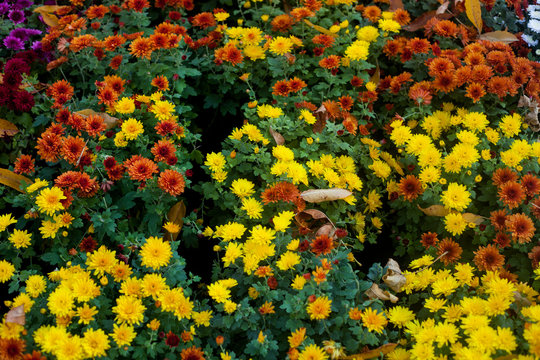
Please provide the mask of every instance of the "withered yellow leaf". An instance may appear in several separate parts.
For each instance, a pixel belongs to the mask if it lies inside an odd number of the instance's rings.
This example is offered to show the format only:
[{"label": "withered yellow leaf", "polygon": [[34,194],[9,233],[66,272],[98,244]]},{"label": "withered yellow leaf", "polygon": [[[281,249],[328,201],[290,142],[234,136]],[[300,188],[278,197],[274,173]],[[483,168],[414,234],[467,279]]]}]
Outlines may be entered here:
[{"label": "withered yellow leaf", "polygon": [[507,31],[493,31],[495,32],[490,32],[482,34],[479,37],[480,40],[484,40],[492,42],[502,42],[508,44],[513,42],[518,41],[518,38],[513,34]]},{"label": "withered yellow leaf", "polygon": [[321,26],[311,23],[309,20],[305,19],[304,20],[304,21],[307,25],[320,32],[326,35],[332,36],[333,37],[337,37],[338,35]]},{"label": "withered yellow leaf", "polygon": [[34,183],[30,179],[24,176],[15,173],[7,169],[0,168],[0,183],[10,187],[18,191],[23,192],[20,188],[21,183],[24,182],[30,184]]},{"label": "withered yellow leaf", "polygon": [[481,33],[482,31],[483,24],[481,12],[481,7],[480,0],[465,0],[465,4],[466,14],[469,19],[476,28],[478,31],[478,33]]},{"label": "withered yellow leaf", "polygon": [[[183,201],[179,201],[179,202],[172,206],[168,213],[167,217],[168,221],[172,222],[178,225],[181,229],[183,225],[183,219],[186,214],[186,207]],[[167,230],[164,239],[172,239],[172,242],[176,240],[180,232],[176,233],[169,233]]]},{"label": "withered yellow leaf", "polygon": [[473,223],[476,225],[480,225],[486,218],[482,216],[471,213],[463,213],[462,216],[468,223]]},{"label": "withered yellow leaf", "polygon": [[12,136],[19,132],[19,131],[16,125],[4,119],[0,119],[0,138],[4,136]]},{"label": "withered yellow leaf", "polygon": [[6,323],[14,323],[25,326],[25,318],[24,305],[20,305],[16,307],[15,307],[8,311],[6,315]]},{"label": "withered yellow leaf", "polygon": [[422,211],[425,214],[429,216],[437,216],[442,217],[447,215],[450,211],[445,208],[441,205],[433,205],[426,208],[423,208],[418,205],[417,204],[418,209]]}]

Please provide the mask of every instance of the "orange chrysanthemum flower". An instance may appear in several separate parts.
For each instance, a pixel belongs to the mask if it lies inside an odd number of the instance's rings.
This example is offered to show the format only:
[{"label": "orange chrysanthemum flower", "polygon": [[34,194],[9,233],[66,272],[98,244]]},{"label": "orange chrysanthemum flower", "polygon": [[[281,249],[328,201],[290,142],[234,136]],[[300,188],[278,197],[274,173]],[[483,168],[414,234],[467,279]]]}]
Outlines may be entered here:
[{"label": "orange chrysanthemum flower", "polygon": [[453,91],[457,85],[454,79],[454,77],[453,72],[448,71],[441,74],[437,77],[435,79],[432,84],[433,88],[441,92],[447,93]]},{"label": "orange chrysanthemum flower", "polygon": [[455,66],[454,65],[449,59],[440,57],[437,57],[430,61],[428,66],[429,72],[429,73],[432,77],[436,77],[441,75],[442,74],[447,72],[451,72],[455,70]]},{"label": "orange chrysanthemum flower", "polygon": [[503,184],[499,189],[498,195],[501,201],[502,201],[511,209],[512,209],[520,205],[523,200],[525,200],[526,196],[525,192],[520,184],[514,181],[510,181]]},{"label": "orange chrysanthemum flower", "polygon": [[368,19],[368,20],[372,22],[376,22],[378,20],[382,13],[379,7],[375,6],[371,5],[373,6],[366,6],[362,12],[363,17]]},{"label": "orange chrysanthemum flower", "polygon": [[502,185],[508,182],[516,182],[518,179],[518,174],[509,168],[504,167],[506,168],[501,168],[497,169],[494,171],[492,176],[493,184],[500,188]]},{"label": "orange chrysanthemum flower", "polygon": [[78,162],[82,155],[85,149],[85,142],[83,138],[77,137],[69,136],[63,140],[61,151],[62,155],[67,162],[74,165]]},{"label": "orange chrysanthemum flower", "polygon": [[534,246],[529,254],[528,252],[528,256],[530,260],[531,258],[531,262],[533,269],[534,269],[538,268],[540,261],[540,246],[535,246],[535,248]]},{"label": "orange chrysanthemum flower", "polygon": [[323,68],[331,70],[332,69],[336,69],[340,67],[340,57],[336,55],[331,55],[325,58],[324,58],[319,61],[319,66],[323,67]]},{"label": "orange chrysanthemum flower", "polygon": [[324,34],[320,34],[315,36],[311,39],[314,44],[321,45],[325,48],[331,47],[335,42],[335,38],[332,36]]},{"label": "orange chrysanthemum flower", "polygon": [[104,76],[104,84],[112,89],[119,95],[124,92],[124,86],[126,82],[126,81],[119,76],[117,75],[112,75],[108,76]]},{"label": "orange chrysanthemum flower", "polygon": [[438,23],[434,26],[433,30],[437,35],[445,37],[456,37],[458,33],[458,28],[456,24],[448,20],[444,20],[437,22]]},{"label": "orange chrysanthemum flower", "polygon": [[347,95],[343,96],[341,96],[338,100],[341,108],[345,111],[349,111],[352,107],[354,103],[354,101],[351,96]]},{"label": "orange chrysanthemum flower", "polygon": [[505,77],[497,76],[493,76],[488,82],[488,91],[489,93],[497,95],[501,101],[504,97],[505,97],[508,91],[509,85],[509,79]]},{"label": "orange chrysanthemum flower", "polygon": [[149,60],[154,49],[152,41],[148,38],[139,37],[133,41],[130,45],[130,53],[134,56],[138,58],[145,58]]},{"label": "orange chrysanthemum flower", "polygon": [[173,157],[176,151],[175,147],[170,141],[166,140],[159,140],[159,141],[155,143],[151,150],[151,151],[154,156],[154,160],[157,162],[163,161],[167,161],[172,155]]},{"label": "orange chrysanthemum flower", "polygon": [[286,14],[276,16],[271,23],[272,27],[272,31],[277,32],[285,32],[289,31],[294,23],[294,18]]},{"label": "orange chrysanthemum flower", "polygon": [[130,159],[125,161],[124,164],[131,179],[138,181],[144,181],[148,180],[152,178],[153,174],[158,172],[158,168],[156,164],[152,160],[142,157],[138,155],[133,155]]},{"label": "orange chrysanthemum flower", "polygon": [[118,97],[118,94],[110,87],[106,86],[98,90],[98,96],[99,102],[108,106],[113,106],[116,101],[117,101]]},{"label": "orange chrysanthemum flower", "polygon": [[34,163],[34,159],[29,155],[20,155],[17,159],[15,163],[14,170],[15,173],[20,174],[30,174],[34,172],[35,170]]},{"label": "orange chrysanthemum flower", "polygon": [[151,40],[154,50],[166,48],[170,47],[169,46],[168,41],[169,37],[167,35],[159,33],[155,33],[149,36],[150,41]]},{"label": "orange chrysanthemum flower", "polygon": [[157,123],[155,127],[154,127],[157,133],[162,136],[166,136],[169,134],[173,133],[178,129],[178,125],[177,122],[172,119],[167,119],[169,120],[163,120]]},{"label": "orange chrysanthemum flower", "polygon": [[263,204],[274,203],[280,201],[295,203],[299,201],[302,201],[300,197],[300,193],[297,187],[291,183],[284,181],[274,184],[269,188],[262,192],[261,197]]},{"label": "orange chrysanthemum flower", "polygon": [[90,34],[86,34],[84,35],[78,36],[73,38],[70,43],[69,48],[72,52],[78,52],[88,47],[92,46],[93,42],[97,39],[92,35]]},{"label": "orange chrysanthemum flower", "polygon": [[326,235],[322,235],[318,236],[310,242],[311,251],[318,256],[324,254],[329,254],[332,250],[334,248],[333,239],[329,237]]},{"label": "orange chrysanthemum flower", "polygon": [[158,184],[159,188],[173,196],[178,196],[184,192],[185,185],[185,181],[184,176],[175,170],[167,169],[161,173],[158,180]]},{"label": "orange chrysanthemum flower", "polygon": [[499,231],[504,230],[506,223],[507,218],[507,214],[505,210],[503,209],[501,210],[496,210],[491,212],[490,215],[490,220],[495,229]]},{"label": "orange chrysanthemum flower", "polygon": [[149,8],[150,6],[149,2],[146,0],[128,0],[127,3],[128,8],[135,11],[136,12],[143,12],[145,8]]},{"label": "orange chrysanthemum flower", "polygon": [[104,39],[105,49],[106,50],[111,52],[116,50],[117,48],[121,46],[126,42],[126,38],[125,38],[121,35],[112,35],[114,36],[109,36]]},{"label": "orange chrysanthemum flower", "polygon": [[284,96],[284,97],[288,96],[288,95],[290,91],[289,82],[286,80],[279,80],[274,84],[272,94],[276,96]]},{"label": "orange chrysanthemum flower", "polygon": [[59,155],[62,142],[62,138],[60,135],[48,132],[44,132],[38,140],[36,147],[38,155],[44,160],[48,162],[54,162],[58,160],[58,155]]},{"label": "orange chrysanthemum flower", "polygon": [[416,176],[412,175],[407,175],[406,177],[401,179],[399,185],[400,194],[408,201],[411,201],[417,198],[424,191],[421,183]]},{"label": "orange chrysanthemum flower", "polygon": [[192,25],[198,27],[205,29],[206,28],[211,27],[216,25],[216,22],[214,17],[212,13],[208,12],[203,12],[194,16],[191,22]]},{"label": "orange chrysanthemum flower", "polygon": [[416,37],[411,39],[410,39],[407,45],[411,50],[414,54],[423,53],[428,53],[431,48],[429,41],[426,39],[421,39]]},{"label": "orange chrysanthemum flower", "polygon": [[462,253],[462,249],[458,243],[449,238],[445,238],[438,244],[438,248],[437,255],[441,256],[441,261],[446,265],[450,264],[460,259]]},{"label": "orange chrysanthemum flower", "polygon": [[527,215],[520,213],[514,214],[508,216],[506,227],[510,231],[512,235],[512,239],[521,243],[526,243],[530,242],[536,230],[534,226],[533,222]]},{"label": "orange chrysanthemum flower", "polygon": [[481,64],[482,65],[476,65],[472,67],[472,70],[471,79],[473,82],[484,83],[488,81],[493,75],[493,71],[491,67],[490,66]]},{"label": "orange chrysanthemum flower", "polygon": [[496,270],[502,267],[504,264],[505,259],[503,255],[500,254],[496,246],[489,244],[490,245],[480,247],[473,253],[475,254],[474,261],[479,270],[492,271]]},{"label": "orange chrysanthemum flower", "polygon": [[0,358],[4,360],[17,360],[22,359],[23,353],[25,349],[26,345],[25,341],[21,339],[8,339],[0,338]]},{"label": "orange chrysanthemum flower", "polygon": [[48,87],[46,91],[47,95],[55,99],[59,98],[60,96],[67,97],[69,101],[74,93],[74,89],[67,80],[59,80],[54,83]]},{"label": "orange chrysanthemum flower", "polygon": [[102,132],[106,130],[106,125],[103,118],[101,116],[97,115],[91,115],[86,118],[85,125],[85,127],[87,132],[90,136],[95,137],[99,136]]},{"label": "orange chrysanthemum flower", "polygon": [[164,76],[163,75],[159,75],[152,79],[151,85],[157,88],[159,89],[157,90],[164,91],[169,90],[169,83],[168,79]]},{"label": "orange chrysanthemum flower", "polygon": [[540,193],[540,179],[536,176],[532,174],[527,174],[522,177],[521,181],[521,185],[524,190],[529,197],[533,197]]},{"label": "orange chrysanthemum flower", "polygon": [[470,98],[472,99],[474,103],[478,102],[486,93],[484,86],[479,83],[475,82],[472,82],[474,83],[469,84],[466,89],[466,94],[465,96]]},{"label": "orange chrysanthemum flower", "polygon": [[289,88],[291,92],[297,92],[301,90],[307,86],[307,84],[301,79],[297,77],[293,77],[295,78],[289,79],[288,84]]},{"label": "orange chrysanthemum flower", "polygon": [[404,9],[398,9],[394,11],[393,20],[394,20],[400,24],[402,26],[407,25],[411,20],[409,13]]},{"label": "orange chrysanthemum flower", "polygon": [[107,6],[101,5],[94,5],[89,7],[86,11],[86,17],[89,19],[93,19],[97,18],[101,19],[102,18],[109,12],[109,8]]},{"label": "orange chrysanthemum flower", "polygon": [[225,61],[230,63],[234,66],[238,64],[242,63],[243,59],[242,53],[234,44],[230,43],[222,48],[216,49],[214,53],[216,60]]}]

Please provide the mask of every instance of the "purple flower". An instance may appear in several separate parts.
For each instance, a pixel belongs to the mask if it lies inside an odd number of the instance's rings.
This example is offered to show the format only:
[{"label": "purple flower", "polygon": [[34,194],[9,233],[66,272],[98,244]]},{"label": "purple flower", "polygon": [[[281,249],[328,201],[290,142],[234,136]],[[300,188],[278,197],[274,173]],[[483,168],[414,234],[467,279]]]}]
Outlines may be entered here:
[{"label": "purple flower", "polygon": [[14,4],[13,9],[24,9],[29,7],[34,4],[33,3],[31,0],[19,0]]},{"label": "purple flower", "polygon": [[42,49],[42,45],[40,41],[34,41],[31,46],[32,50],[37,51],[41,50]]},{"label": "purple flower", "polygon": [[18,38],[22,40],[23,42],[28,40],[31,36],[38,35],[42,33],[41,31],[36,29],[22,28],[15,28],[17,29],[13,29],[10,33],[9,36],[13,36]]},{"label": "purple flower", "polygon": [[14,50],[24,50],[24,42],[20,39],[16,37],[12,36],[8,36],[4,39],[3,43],[6,48]]},{"label": "purple flower", "polygon": [[18,24],[24,22],[26,19],[22,10],[11,10],[8,15],[9,19],[15,24]]},{"label": "purple flower", "polygon": [[8,3],[4,2],[0,3],[0,15],[6,14],[9,11],[10,7]]}]

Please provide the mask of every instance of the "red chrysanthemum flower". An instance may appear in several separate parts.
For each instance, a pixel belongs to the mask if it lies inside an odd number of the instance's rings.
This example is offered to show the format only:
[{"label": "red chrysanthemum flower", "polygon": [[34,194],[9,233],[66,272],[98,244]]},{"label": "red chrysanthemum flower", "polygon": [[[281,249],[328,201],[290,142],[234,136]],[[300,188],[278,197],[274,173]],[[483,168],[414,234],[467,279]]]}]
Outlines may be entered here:
[{"label": "red chrysanthemum flower", "polygon": [[478,269],[488,271],[493,271],[501,268],[504,264],[505,259],[503,255],[500,254],[498,248],[490,243],[489,245],[480,247],[473,253],[475,254],[474,261]]},{"label": "red chrysanthemum flower", "polygon": [[508,182],[516,182],[518,179],[518,174],[509,168],[499,168],[494,171],[492,176],[493,184],[499,187]]},{"label": "red chrysanthemum flower", "polygon": [[151,179],[154,173],[156,173],[159,171],[157,166],[152,160],[142,157],[138,155],[134,155],[130,159],[125,161],[124,164],[131,179],[138,181],[145,181]]},{"label": "red chrysanthemum flower", "polygon": [[167,169],[161,173],[158,180],[158,184],[159,188],[173,196],[178,196],[184,192],[185,185],[185,181],[184,176],[175,170]]},{"label": "red chrysanthemum flower", "polygon": [[525,200],[526,196],[525,192],[520,184],[514,181],[510,181],[503,184],[499,189],[498,195],[501,201],[505,202],[505,205],[512,209],[520,205],[523,200]]},{"label": "red chrysanthemum flower", "polygon": [[493,240],[494,243],[497,244],[500,248],[504,248],[508,246],[510,246],[511,239],[510,238],[506,233],[502,232],[498,232]]},{"label": "red chrysanthemum flower", "polygon": [[123,58],[123,56],[121,55],[117,55],[113,57],[110,62],[109,65],[113,70],[118,70],[118,69],[122,62]]},{"label": "red chrysanthemum flower", "polygon": [[438,247],[437,255],[441,257],[441,261],[446,265],[454,262],[460,259],[462,253],[462,249],[460,245],[456,242],[449,238],[446,238],[439,242]]},{"label": "red chrysanthemum flower", "polygon": [[85,198],[92,197],[98,191],[99,187],[96,178],[91,178],[87,173],[83,172],[79,174],[77,182],[77,187],[79,190],[77,195],[80,197],[87,197]]},{"label": "red chrysanthemum flower", "polygon": [[534,226],[533,222],[527,215],[520,213],[517,214],[509,215],[506,224],[507,230],[511,232],[513,240],[522,243],[526,243],[530,242],[536,230]]},{"label": "red chrysanthemum flower", "polygon": [[30,174],[34,172],[35,170],[34,163],[34,159],[29,155],[22,155],[18,157],[15,163],[14,170],[15,173],[20,174]]},{"label": "red chrysanthemum flower", "polygon": [[350,84],[355,87],[359,87],[363,84],[363,80],[355,75],[350,81]]},{"label": "red chrysanthemum flower", "polygon": [[401,179],[399,185],[400,193],[407,201],[411,201],[417,198],[424,191],[421,183],[415,175],[409,175]]},{"label": "red chrysanthemum flower", "polygon": [[98,244],[96,240],[91,236],[90,235],[85,237],[80,241],[79,248],[82,252],[88,253],[86,252],[92,252],[96,249]]},{"label": "red chrysanthemum flower", "polygon": [[109,169],[107,169],[107,175],[109,179],[113,181],[120,180],[123,176],[124,171],[124,167],[120,165],[117,165]]},{"label": "red chrysanthemum flower", "polygon": [[437,243],[439,241],[437,237],[438,236],[437,233],[428,232],[423,234],[422,234],[420,242],[426,248],[434,247]]},{"label": "red chrysanthemum flower", "polygon": [[423,38],[421,39],[416,37],[411,39],[410,39],[407,45],[414,54],[423,53],[428,53],[431,48],[430,49],[430,44],[428,40]]},{"label": "red chrysanthemum flower", "polygon": [[313,239],[310,245],[311,247],[311,251],[318,256],[323,254],[327,254],[331,252],[334,247],[333,241],[334,240],[326,235],[321,235]]},{"label": "red chrysanthemum flower", "polygon": [[171,331],[170,331],[166,334],[165,343],[165,344],[169,346],[171,348],[176,347],[178,346],[180,342],[180,338],[175,334]]},{"label": "red chrysanthemum flower", "polygon": [[98,90],[98,96],[99,101],[100,105],[101,103],[109,106],[113,106],[115,102],[116,102],[118,98],[118,94],[111,88],[106,86]]},{"label": "red chrysanthemum flower", "polygon": [[321,45],[325,48],[331,47],[334,43],[336,39],[332,36],[324,34],[320,34],[315,36],[311,39],[314,44]]},{"label": "red chrysanthemum flower", "polygon": [[536,176],[532,174],[527,174],[522,177],[521,181],[521,185],[524,190],[529,197],[533,197],[540,193],[540,179]]},{"label": "red chrysanthemum flower", "polygon": [[73,189],[77,188],[79,179],[81,174],[81,173],[74,171],[68,171],[64,173],[63,173],[57,177],[54,181],[56,186],[62,188],[69,189]]}]

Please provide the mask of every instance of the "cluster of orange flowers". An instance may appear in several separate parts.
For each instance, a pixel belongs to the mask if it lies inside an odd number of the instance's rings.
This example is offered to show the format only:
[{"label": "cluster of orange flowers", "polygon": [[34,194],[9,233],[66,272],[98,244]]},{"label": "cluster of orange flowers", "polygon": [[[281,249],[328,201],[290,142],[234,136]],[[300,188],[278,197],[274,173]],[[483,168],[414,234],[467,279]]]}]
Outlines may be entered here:
[{"label": "cluster of orange flowers", "polygon": [[[385,44],[383,51],[389,57],[399,57],[401,62],[413,61],[416,54],[423,54],[432,51],[435,56],[426,60],[425,65],[432,80],[418,82],[412,85],[409,90],[409,97],[415,101],[419,98],[428,98],[437,93],[447,93],[460,89],[466,90],[465,96],[477,102],[487,94],[494,94],[501,100],[507,96],[515,96],[519,88],[523,86],[525,94],[539,100],[540,87],[539,64],[524,58],[516,56],[508,44],[480,41],[467,45],[461,50],[453,49],[441,50],[436,43],[431,43],[426,39],[398,37]],[[379,85],[379,90],[386,90],[396,93],[400,91],[403,84],[410,80],[410,74],[404,73],[397,76],[387,76],[382,79]],[[443,24],[454,24],[448,21],[441,21],[434,27],[434,31],[441,36],[454,37],[455,33],[438,30]]]}]

